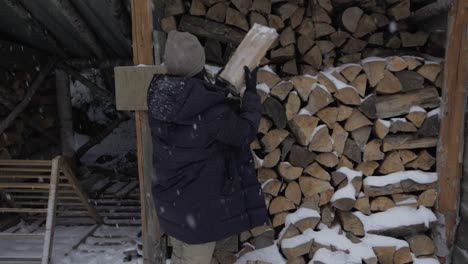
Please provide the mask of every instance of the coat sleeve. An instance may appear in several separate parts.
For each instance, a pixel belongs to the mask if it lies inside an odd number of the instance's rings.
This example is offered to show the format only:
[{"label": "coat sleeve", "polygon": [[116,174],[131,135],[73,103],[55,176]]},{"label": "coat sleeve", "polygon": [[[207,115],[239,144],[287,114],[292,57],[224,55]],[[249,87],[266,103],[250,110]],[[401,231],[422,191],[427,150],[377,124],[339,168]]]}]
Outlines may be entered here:
[{"label": "coat sleeve", "polygon": [[262,107],[259,95],[256,93],[246,92],[243,97],[242,106],[239,113],[236,112],[230,109],[223,113],[218,119],[218,124],[216,138],[219,141],[227,145],[239,147],[249,145],[254,139],[257,133],[258,128],[261,116]]}]

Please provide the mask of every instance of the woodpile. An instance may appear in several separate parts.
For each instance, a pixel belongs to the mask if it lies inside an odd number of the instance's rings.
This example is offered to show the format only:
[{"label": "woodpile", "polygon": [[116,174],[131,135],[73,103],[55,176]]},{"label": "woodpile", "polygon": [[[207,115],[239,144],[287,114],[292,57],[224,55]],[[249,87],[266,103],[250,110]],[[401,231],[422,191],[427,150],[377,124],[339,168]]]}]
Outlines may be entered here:
[{"label": "woodpile", "polygon": [[[251,145],[254,161],[263,190],[271,221],[270,225],[242,233],[239,240],[244,246],[239,256],[248,263],[327,263],[336,258],[351,263],[411,263],[419,259],[434,258],[435,247],[430,235],[430,230],[437,220],[433,211],[437,195],[437,178],[435,163],[443,66],[440,62],[429,61],[415,55],[427,48],[431,41],[428,34],[411,26],[410,15],[416,8],[409,0],[375,1],[323,0],[297,1],[247,0],[225,1],[219,0],[168,1],[162,30],[168,31],[175,29],[190,32],[198,36],[205,47],[208,62],[219,65],[225,65],[249,29],[256,23],[276,29],[279,36],[260,63],[257,88],[264,108],[257,139]],[[285,259],[277,262],[259,257],[271,254]],[[231,263],[215,257],[212,263]]]},{"label": "woodpile", "polygon": [[[410,16],[411,12],[417,11],[422,5],[413,4],[408,0],[376,1],[323,0],[293,1],[247,0],[225,1],[221,0],[177,0],[167,1],[161,24],[164,31],[176,30],[187,31],[199,36],[205,46],[208,62],[224,65],[249,29],[253,27],[255,23],[276,29],[280,37],[271,47],[262,64],[275,64],[275,70],[281,77],[308,74],[315,75],[319,71],[338,64],[355,63],[366,57],[408,54],[416,54],[439,47],[436,34],[432,37],[431,32],[425,32],[423,27],[419,29]],[[394,86],[397,77],[392,73],[402,67],[412,69],[419,62],[394,59],[389,69],[383,73],[386,77],[387,83],[381,83],[377,89],[385,92],[389,89],[399,90],[404,87]],[[370,80],[372,86],[377,76]],[[350,70],[351,78],[354,71]],[[378,63],[372,64],[378,67]]]},{"label": "woodpile", "polygon": [[[248,242],[258,250],[264,246],[279,247],[283,257],[293,263],[307,263],[311,260],[319,260],[322,254],[332,257],[345,253],[350,262],[357,259],[366,263],[410,263],[415,258],[433,257],[435,250],[434,243],[429,235],[436,218],[433,210],[437,194],[437,177],[435,165],[440,89],[434,81],[439,77],[441,65],[416,57],[401,56],[383,58],[371,57],[356,63],[332,67],[313,75],[300,75],[280,78],[268,65],[260,69],[258,91],[264,98],[264,111],[257,139],[252,145],[258,171],[258,178],[262,185],[272,224],[264,229],[271,242],[266,244],[263,232],[246,232],[241,237],[241,242]],[[336,236],[336,240],[319,242],[325,234]],[[416,83],[404,79],[416,80],[422,76],[414,90],[407,87]],[[427,65],[439,74],[421,73],[427,69]],[[337,238],[349,240],[354,245],[348,247]],[[365,248],[369,253],[363,256],[356,247]],[[287,116],[281,122],[278,118],[281,112]],[[272,87],[268,90],[261,88],[269,83]],[[285,83],[291,83],[289,88],[282,88]],[[418,66],[408,69],[416,61]],[[278,244],[272,246],[274,238]]]}]

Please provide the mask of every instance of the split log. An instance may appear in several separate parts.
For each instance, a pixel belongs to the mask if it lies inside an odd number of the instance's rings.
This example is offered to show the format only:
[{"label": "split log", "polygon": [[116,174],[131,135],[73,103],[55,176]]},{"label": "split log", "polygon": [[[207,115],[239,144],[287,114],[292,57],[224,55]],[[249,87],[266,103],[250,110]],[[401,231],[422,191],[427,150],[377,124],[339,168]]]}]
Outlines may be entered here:
[{"label": "split log", "polygon": [[364,162],[359,164],[356,168],[356,170],[363,172],[364,175],[369,176],[374,175],[375,170],[381,165],[378,162],[374,161],[366,161]]},{"label": "split log", "polygon": [[270,14],[271,12],[271,0],[254,0],[252,5],[251,10],[260,12],[261,13],[266,14]]},{"label": "split log", "polygon": [[267,66],[260,68],[257,74],[257,79],[258,83],[265,83],[269,88],[273,88],[276,84],[280,82],[281,80],[276,73]]},{"label": "split log", "polygon": [[281,81],[272,88],[270,93],[271,95],[276,97],[277,98],[281,101],[284,101],[289,94],[290,92],[293,88],[293,83],[289,81]]},{"label": "split log", "polygon": [[[273,216],[272,225],[274,227],[276,227],[284,225],[285,223],[286,218],[289,214],[289,212],[283,212],[281,213],[276,214]],[[274,240],[274,237],[273,238]]]},{"label": "split log", "polygon": [[206,18],[219,22],[224,23],[226,18],[227,9],[227,5],[225,2],[221,2],[214,5],[210,8],[208,10],[206,14]]},{"label": "split log", "polygon": [[232,43],[236,45],[240,44],[244,38],[245,32],[239,29],[216,22],[208,20],[198,17],[187,15],[183,15],[180,22],[179,26],[179,30],[191,33],[202,38],[211,39],[226,43]]},{"label": "split log", "polygon": [[397,250],[394,255],[394,263],[397,264],[402,264],[411,263],[413,260],[410,249],[408,247],[404,247]]},{"label": "split log", "polygon": [[276,129],[269,131],[261,140],[262,143],[266,152],[271,152],[275,150],[280,144],[289,134],[289,132],[285,130],[281,129]]},{"label": "split log", "polygon": [[[305,55],[314,45],[315,44],[315,40],[314,39],[309,37],[309,36],[302,35],[297,38],[297,47],[301,55]],[[315,62],[315,60],[311,60],[309,63],[309,64],[313,64],[310,62]],[[314,58],[315,54],[314,56],[311,56],[311,58]],[[317,57],[318,59],[318,54]]]},{"label": "split log", "polygon": [[354,206],[357,210],[364,214],[369,215],[371,214],[369,198],[365,196],[364,197],[358,198],[355,203]]},{"label": "split log", "polygon": [[315,178],[320,179],[326,181],[330,181],[331,178],[329,173],[320,166],[317,162],[314,162],[306,168],[304,172]]},{"label": "split log", "polygon": [[329,91],[323,86],[319,84],[315,84],[312,88],[312,92],[310,93],[308,103],[306,107],[306,108],[310,114],[314,114],[334,101],[334,100]]},{"label": "split log", "polygon": [[366,161],[376,161],[381,160],[384,158],[384,154],[381,150],[382,141],[377,139],[374,139],[367,144],[364,149],[363,160]]},{"label": "split log", "polygon": [[276,9],[275,7],[275,12],[280,16],[283,21],[284,21],[290,18],[298,8],[298,6],[292,3],[286,3],[279,5]]},{"label": "split log", "polygon": [[263,106],[264,114],[268,116],[273,122],[277,128],[281,128],[282,129],[286,127],[287,121],[285,110],[283,105],[276,99],[272,97],[269,97],[263,102]]},{"label": "split log", "polygon": [[279,16],[275,15],[269,15],[268,18],[268,26],[275,29],[279,31],[285,26],[284,22]]},{"label": "split log", "polygon": [[296,76],[290,79],[293,82],[294,88],[298,93],[303,102],[307,102],[309,98],[309,96],[312,90],[313,85],[317,83],[317,80],[313,78],[305,76]]},{"label": "split log", "polygon": [[283,73],[291,75],[298,75],[298,73],[297,64],[295,59],[294,59],[285,63],[282,68],[281,67]]},{"label": "split log", "polygon": [[319,45],[316,45],[308,51],[303,57],[304,62],[312,66],[316,69],[320,69],[320,68],[322,64],[322,55],[319,47],[317,46]]},{"label": "split log", "polygon": [[202,0],[192,0],[192,2],[190,8],[190,14],[194,16],[204,16],[206,13],[206,8]]},{"label": "split log", "polygon": [[401,71],[396,73],[396,77],[399,81],[402,86],[401,85],[402,90],[406,92],[408,91],[420,89],[424,88],[424,77],[415,71],[405,70],[406,71]]},{"label": "split log", "polygon": [[304,146],[308,146],[311,134],[315,129],[319,120],[315,117],[307,115],[296,115],[289,123],[290,128],[296,138],[298,143]]},{"label": "split log", "polygon": [[226,18],[225,22],[226,24],[234,26],[241,29],[245,31],[248,31],[249,29],[249,25],[246,19],[242,13],[232,8],[227,8],[226,14]]},{"label": "split log", "polygon": [[423,59],[421,58],[409,56],[402,56],[402,57],[408,64],[408,70],[412,71],[421,65],[422,65]]},{"label": "split log", "polygon": [[384,139],[389,132],[390,130],[391,122],[386,120],[378,119],[374,124],[374,131],[378,138],[383,139]]},{"label": "split log", "polygon": [[336,47],[341,47],[347,40],[350,36],[351,35],[347,32],[343,31],[336,31],[330,35],[330,40],[334,43]]},{"label": "split log", "polygon": [[392,135],[388,136],[384,139],[383,144],[382,151],[386,152],[394,150],[411,149],[426,148],[435,147],[437,144],[437,138],[431,138],[433,137],[425,138],[416,138],[411,135],[397,134],[399,135]]},{"label": "split log", "polygon": [[250,27],[252,27],[256,24],[259,24],[264,26],[268,26],[268,22],[266,18],[262,15],[260,13],[254,12],[250,12],[249,19]]},{"label": "split log", "polygon": [[418,204],[421,206],[429,207],[433,207],[434,206],[437,199],[437,190],[435,189],[428,189],[421,193],[418,198]]},{"label": "split log", "polygon": [[293,247],[290,247],[288,243],[287,245],[288,239],[286,239],[282,241],[281,246],[282,251],[288,260],[291,259],[297,259],[297,257],[299,257],[308,253],[312,245],[313,241],[314,240],[307,240],[300,244]]},{"label": "split log", "polygon": [[302,176],[300,177],[299,178],[299,185],[304,196],[307,197],[313,197],[313,196],[328,190],[333,189],[333,188],[328,181],[323,180],[308,176]]},{"label": "split log", "polygon": [[419,31],[415,33],[403,32],[400,33],[400,37],[402,42],[402,47],[417,47],[424,46],[429,36],[428,34],[422,31]]},{"label": "split log", "polygon": [[292,181],[298,179],[302,174],[303,170],[304,169],[300,167],[296,167],[292,166],[289,162],[281,162],[278,167],[278,171],[281,176],[287,181]]},{"label": "split log", "polygon": [[297,145],[292,145],[290,152],[289,159],[288,159],[290,163],[294,166],[298,167],[307,168],[311,163],[315,161],[316,155],[314,152],[310,151],[305,147],[304,147]]},{"label": "split log", "polygon": [[296,43],[295,33],[294,32],[291,26],[287,27],[281,32],[279,40],[282,47],[287,46],[289,46],[288,45]]},{"label": "split log", "polygon": [[411,251],[413,252],[416,257],[433,255],[436,251],[436,247],[432,239],[425,235],[421,234],[410,237],[408,240],[408,242],[410,246]]},{"label": "split log", "polygon": [[427,137],[434,136],[438,136],[439,132],[440,121],[439,116],[440,108],[438,108],[433,110],[427,114],[427,117],[421,125],[417,132],[418,136],[423,136]]},{"label": "split log", "polygon": [[340,68],[340,72],[349,82],[353,82],[362,70],[362,66],[361,66],[358,64],[349,64]]},{"label": "split log", "polygon": [[415,160],[405,165],[407,167],[415,169],[419,169],[428,171],[429,170],[433,167],[436,161],[436,160],[430,153],[425,150],[423,150],[418,156]]},{"label": "split log", "polygon": [[374,20],[371,16],[364,14],[360,19],[357,26],[356,30],[354,32],[353,36],[357,38],[361,38],[377,30],[377,26],[374,21]]},{"label": "split log", "polygon": [[364,126],[368,126],[372,125],[371,121],[368,120],[359,110],[355,109],[354,109],[352,114],[347,120],[344,127],[346,131],[352,131],[360,128]]},{"label": "split log", "polygon": [[342,224],[344,230],[350,232],[354,235],[360,237],[364,236],[365,232],[364,227],[360,219],[350,212],[340,211],[336,211],[338,212],[338,216]]},{"label": "split log", "polygon": [[[299,205],[301,201],[302,195],[301,190],[299,184],[295,181],[290,181],[285,190],[285,196],[288,200],[292,201],[297,205]],[[301,226],[296,224],[296,225],[302,232]]]},{"label": "split log", "polygon": [[394,76],[389,70],[384,70],[383,77],[379,82],[376,87],[376,91],[383,94],[391,94],[399,92],[402,90],[402,85],[399,80],[399,79]]},{"label": "split log", "polygon": [[390,246],[388,247],[373,247],[373,250],[376,255],[378,259],[378,263],[387,264],[393,264],[394,262],[394,255],[396,251],[396,247],[394,246]]},{"label": "split log", "polygon": [[185,5],[183,1],[181,0],[176,0],[172,1],[169,1],[166,5],[165,3],[164,12],[165,16],[173,16],[183,14],[185,11]]},{"label": "split log", "polygon": [[[315,34],[315,38],[319,38],[330,35],[331,34],[335,32],[335,28],[330,25],[331,24],[325,23],[316,23],[314,24]],[[334,46],[333,42],[329,42],[332,43],[332,47],[334,47]],[[327,52],[322,52],[325,53]]]},{"label": "split log", "polygon": [[357,146],[363,151],[368,142],[372,129],[372,127],[370,126],[365,126],[351,132],[353,138]]},{"label": "split log", "polygon": [[362,66],[367,76],[369,83],[372,87],[375,87],[384,77],[384,71],[387,63],[384,59],[374,58],[368,58],[362,61]]},{"label": "split log", "polygon": [[387,14],[391,17],[398,21],[409,17],[410,15],[410,0],[402,0],[402,1],[395,5],[387,9]]},{"label": "split log", "polygon": [[272,62],[282,62],[290,60],[295,58],[295,46],[292,44],[285,47],[282,47],[275,50],[271,51],[270,56]]},{"label": "split log", "polygon": [[260,120],[260,122],[258,132],[264,135],[266,135],[272,126],[273,124],[271,120],[265,117],[263,115]]},{"label": "split log", "polygon": [[351,116],[353,112],[353,108],[344,105],[340,105],[338,108],[338,112],[337,121],[341,121],[339,122],[346,120]]},{"label": "split log", "polygon": [[243,15],[247,15],[252,6],[252,0],[231,0],[232,3]]},{"label": "split log", "polygon": [[372,212],[376,212],[385,211],[388,209],[396,206],[394,201],[391,199],[385,196],[381,196],[372,200],[372,201],[370,204],[370,208]]},{"label": "split log", "polygon": [[290,23],[291,27],[295,29],[296,28],[302,23],[305,11],[306,10],[302,7],[298,7],[295,12],[291,15],[290,19]]},{"label": "split log", "polygon": [[380,96],[377,98],[376,105],[377,114],[378,118],[386,118],[393,117],[409,113],[412,106],[419,106],[425,108],[431,108],[439,106],[439,95],[436,88],[425,88],[407,92],[409,93],[390,95]]},{"label": "split log", "polygon": [[282,196],[278,196],[271,201],[269,208],[269,212],[271,215],[279,213],[286,211],[292,210],[296,208],[295,204],[291,201]]},{"label": "split log", "polygon": [[322,165],[329,168],[335,167],[338,163],[338,157],[333,153],[321,153],[316,157],[316,161]]},{"label": "split log", "polygon": [[417,73],[421,74],[425,78],[431,81],[431,82],[435,82],[438,75],[441,71],[442,70],[442,66],[440,64],[436,63],[430,63],[426,62],[425,64],[418,69]]},{"label": "split log", "polygon": [[345,156],[357,163],[360,163],[362,160],[362,152],[361,150],[354,140],[348,138],[345,143],[345,145],[343,153]]},{"label": "split log", "polygon": [[343,12],[341,19],[342,24],[344,28],[350,32],[355,32],[358,26],[360,19],[364,12],[358,7],[350,7]]},{"label": "split log", "polygon": [[266,168],[259,168],[257,171],[257,178],[260,182],[264,182],[270,179],[277,179],[278,177],[278,176],[275,170]]},{"label": "split log", "polygon": [[281,181],[274,179],[267,182],[263,185],[262,184],[262,189],[264,193],[270,194],[276,197],[279,193],[281,189],[283,184]]},{"label": "split log", "polygon": [[354,38],[355,37],[350,37],[346,43],[342,46],[341,51],[342,52],[346,54],[354,54],[360,52],[366,47],[367,43],[366,41]]},{"label": "split log", "polygon": [[337,122],[334,126],[332,135],[333,147],[333,151],[335,151],[339,157],[341,156],[344,150],[345,146],[349,133],[342,128]]},{"label": "split log", "polygon": [[356,77],[352,82],[351,80],[351,86],[355,87],[361,96],[365,96],[366,92],[367,82],[367,78],[366,74],[360,74],[360,75]]},{"label": "split log", "polygon": [[333,149],[333,141],[329,134],[328,129],[325,125],[320,125],[315,128],[310,138],[310,143],[308,148],[310,151],[323,152],[331,152]]},{"label": "split log", "polygon": [[263,160],[262,167],[268,168],[272,168],[276,166],[278,163],[280,159],[281,154],[281,150],[279,148],[269,153],[265,156]]},{"label": "split log", "polygon": [[301,105],[301,101],[299,95],[298,97],[297,93],[290,93],[288,96],[288,97],[287,101],[285,105],[286,117],[288,121],[292,120],[298,113]]},{"label": "split log", "polygon": [[177,22],[174,16],[170,16],[168,17],[162,18],[160,24],[161,22],[161,28],[164,32],[169,33],[170,31],[177,30]]},{"label": "split log", "polygon": [[357,106],[361,104],[361,99],[358,92],[354,87],[349,86],[340,89],[335,92],[337,93],[334,93],[334,97],[344,104],[350,105]]},{"label": "split log", "polygon": [[413,125],[413,124],[409,122],[404,118],[393,118],[389,121],[391,122],[390,128],[390,132],[394,133],[401,132],[415,132],[419,130]]},{"label": "split log", "polygon": [[316,115],[319,119],[323,122],[331,129],[333,129],[337,121],[338,113],[338,108],[334,107],[326,107],[319,111]]}]

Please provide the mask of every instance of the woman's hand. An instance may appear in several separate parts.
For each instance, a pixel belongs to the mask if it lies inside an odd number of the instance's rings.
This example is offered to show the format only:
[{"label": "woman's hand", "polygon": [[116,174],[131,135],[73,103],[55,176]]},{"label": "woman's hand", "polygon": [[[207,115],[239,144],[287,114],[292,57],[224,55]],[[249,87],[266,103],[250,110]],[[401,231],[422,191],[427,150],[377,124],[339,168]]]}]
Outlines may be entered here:
[{"label": "woman's hand", "polygon": [[257,73],[259,69],[259,67],[258,66],[253,69],[251,72],[247,66],[244,66],[244,73],[246,89],[245,92],[249,92],[256,93],[257,79]]}]

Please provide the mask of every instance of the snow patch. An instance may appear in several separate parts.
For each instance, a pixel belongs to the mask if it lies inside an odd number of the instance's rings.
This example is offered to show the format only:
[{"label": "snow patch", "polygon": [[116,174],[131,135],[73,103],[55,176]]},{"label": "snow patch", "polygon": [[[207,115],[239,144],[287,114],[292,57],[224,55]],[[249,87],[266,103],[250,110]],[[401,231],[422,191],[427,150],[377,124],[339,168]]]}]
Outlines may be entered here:
[{"label": "snow patch", "polygon": [[283,257],[279,251],[278,246],[275,244],[271,245],[271,246],[256,250],[249,252],[245,254],[236,261],[235,264],[247,264],[248,261],[261,261],[268,262],[276,264],[286,264],[286,261]]},{"label": "snow patch", "polygon": [[388,128],[390,128],[391,124],[391,122],[386,120],[380,119],[376,120],[383,125]]},{"label": "snow patch", "polygon": [[299,208],[293,213],[288,214],[285,221],[285,225],[288,226],[291,224],[295,224],[295,223],[307,218],[320,218],[320,215],[318,211],[312,209],[306,208]]},{"label": "snow patch", "polygon": [[392,184],[395,184],[408,179],[421,184],[428,184],[437,181],[437,173],[431,172],[425,172],[418,170],[413,170],[411,171],[404,171],[392,173],[384,176],[369,176],[364,179],[364,184],[368,186],[381,187]]},{"label": "snow patch", "polygon": [[433,212],[425,207],[422,206],[418,209],[410,207],[404,206],[394,207],[382,212],[369,215],[365,215],[358,211],[352,213],[359,218],[363,225],[366,232],[374,231],[385,230],[396,228],[404,226],[409,226],[413,225],[424,224],[427,228],[431,222],[435,222],[437,219]]},{"label": "snow patch", "polygon": [[435,109],[434,109],[427,114],[427,117],[432,117],[430,116],[439,115],[440,117],[440,107]]},{"label": "snow patch", "polygon": [[421,112],[426,113],[426,110],[423,108],[419,106],[411,106],[409,113],[410,111],[410,113],[415,112]]},{"label": "snow patch", "polygon": [[259,90],[260,90],[268,94],[270,93],[270,88],[264,83],[259,83],[261,84],[257,84],[256,89]]}]

